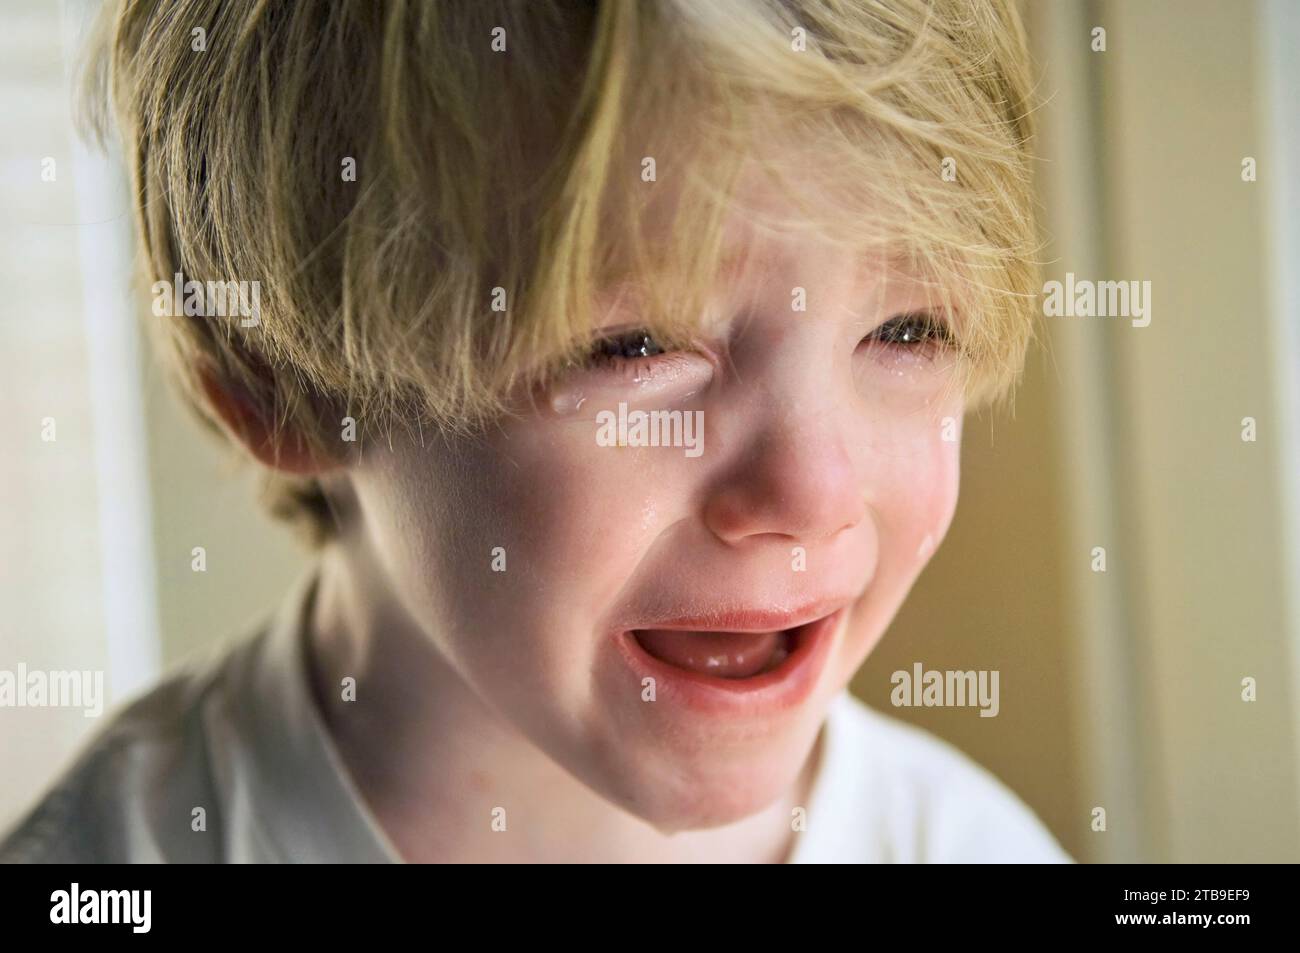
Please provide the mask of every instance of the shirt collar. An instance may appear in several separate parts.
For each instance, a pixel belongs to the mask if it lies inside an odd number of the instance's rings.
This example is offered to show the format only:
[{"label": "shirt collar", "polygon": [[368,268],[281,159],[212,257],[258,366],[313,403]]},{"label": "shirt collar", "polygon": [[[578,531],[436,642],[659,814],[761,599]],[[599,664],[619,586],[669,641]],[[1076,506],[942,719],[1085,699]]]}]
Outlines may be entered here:
[{"label": "shirt collar", "polygon": [[877,844],[878,838],[869,821],[869,804],[873,796],[869,764],[870,750],[853,730],[859,715],[853,709],[857,704],[847,688],[832,697],[820,735],[820,750],[806,809],[806,829],[797,833],[793,848],[787,858],[787,864],[807,864],[833,862],[851,855],[865,845]]}]

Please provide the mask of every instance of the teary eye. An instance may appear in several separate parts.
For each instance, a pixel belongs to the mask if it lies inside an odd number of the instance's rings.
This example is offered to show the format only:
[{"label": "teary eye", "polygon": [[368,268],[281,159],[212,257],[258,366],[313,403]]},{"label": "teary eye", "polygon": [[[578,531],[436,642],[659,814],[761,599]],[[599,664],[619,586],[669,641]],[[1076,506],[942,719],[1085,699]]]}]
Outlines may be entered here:
[{"label": "teary eye", "polygon": [[913,349],[929,346],[946,347],[954,343],[947,322],[937,315],[923,311],[895,316],[876,329],[866,340],[886,346]]},{"label": "teary eye", "polygon": [[594,344],[590,353],[590,359],[596,362],[604,360],[632,360],[657,356],[666,352],[655,340],[648,330],[642,329],[632,329],[604,337]]},{"label": "teary eye", "polygon": [[626,327],[605,330],[565,364],[562,377],[568,385],[585,387],[594,393],[600,388],[632,388],[644,399],[655,393],[674,393],[695,392],[706,386],[712,375],[713,363],[689,344],[667,341],[644,327]]}]

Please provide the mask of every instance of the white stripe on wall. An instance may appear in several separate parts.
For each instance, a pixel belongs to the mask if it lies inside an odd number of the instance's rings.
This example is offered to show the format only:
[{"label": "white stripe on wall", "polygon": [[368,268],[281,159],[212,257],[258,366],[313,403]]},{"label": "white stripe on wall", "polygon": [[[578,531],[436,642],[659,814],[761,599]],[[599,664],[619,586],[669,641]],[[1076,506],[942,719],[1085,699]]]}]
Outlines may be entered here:
[{"label": "white stripe on wall", "polygon": [[1258,171],[1259,183],[1269,190],[1269,237],[1272,250],[1270,308],[1274,337],[1273,355],[1276,396],[1278,455],[1282,471],[1279,483],[1284,511],[1284,593],[1292,669],[1290,681],[1297,760],[1300,764],[1300,181],[1300,55],[1300,5],[1293,0],[1265,0],[1259,17],[1262,78],[1267,114],[1260,117],[1262,126],[1272,133]]},{"label": "white stripe on wall", "polygon": [[[161,653],[146,432],[141,370],[141,346],[137,312],[131,307],[132,235],[124,173],[119,164],[77,141],[73,154],[80,225],[74,226],[79,249],[93,425],[110,702],[123,699],[155,680],[160,672]],[[63,44],[65,64],[75,63],[84,33],[99,4],[66,0],[63,9]]]}]

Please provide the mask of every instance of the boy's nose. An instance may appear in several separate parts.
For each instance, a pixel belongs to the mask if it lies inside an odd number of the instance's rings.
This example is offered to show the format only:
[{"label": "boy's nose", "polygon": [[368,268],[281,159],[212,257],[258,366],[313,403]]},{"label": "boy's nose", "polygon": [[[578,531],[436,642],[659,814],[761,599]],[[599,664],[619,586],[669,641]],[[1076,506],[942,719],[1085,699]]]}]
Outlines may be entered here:
[{"label": "boy's nose", "polygon": [[824,540],[858,524],[866,514],[865,496],[859,475],[841,437],[833,430],[790,419],[759,434],[711,491],[704,507],[704,521],[713,534],[732,546],[753,537],[768,535],[785,537],[796,542]]}]

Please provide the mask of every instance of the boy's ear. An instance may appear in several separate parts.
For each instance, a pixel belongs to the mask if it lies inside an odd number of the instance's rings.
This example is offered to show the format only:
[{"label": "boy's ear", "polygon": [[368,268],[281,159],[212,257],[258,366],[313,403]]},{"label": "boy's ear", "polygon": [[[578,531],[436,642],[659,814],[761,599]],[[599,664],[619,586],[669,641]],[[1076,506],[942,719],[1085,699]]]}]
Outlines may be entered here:
[{"label": "boy's ear", "polygon": [[290,427],[281,427],[278,432],[249,396],[237,387],[222,383],[210,369],[204,368],[199,373],[201,385],[210,406],[221,419],[230,433],[262,464],[274,470],[296,476],[315,476],[335,468],[339,462],[316,453],[298,431]]}]

